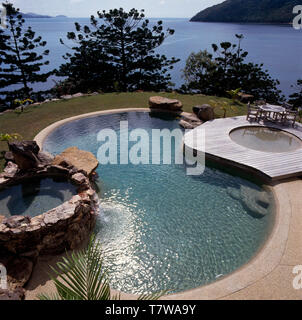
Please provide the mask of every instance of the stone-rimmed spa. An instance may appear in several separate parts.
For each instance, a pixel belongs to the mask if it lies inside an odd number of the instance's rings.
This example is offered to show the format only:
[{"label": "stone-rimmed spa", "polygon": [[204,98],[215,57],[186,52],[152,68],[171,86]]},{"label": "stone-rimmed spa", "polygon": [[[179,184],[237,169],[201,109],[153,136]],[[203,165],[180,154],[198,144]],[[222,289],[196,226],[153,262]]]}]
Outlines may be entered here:
[{"label": "stone-rimmed spa", "polygon": [[58,254],[70,249],[75,249],[82,245],[88,238],[95,225],[98,208],[98,197],[93,187],[93,175],[98,163],[92,154],[75,148],[70,148],[54,158],[50,154],[42,153],[34,142],[22,142],[9,145],[15,163],[10,160],[0,177],[0,189],[17,185],[23,182],[29,183],[31,179],[59,178],[64,179],[76,187],[78,193],[59,206],[35,216],[12,215],[8,217],[0,216],[0,262],[6,266],[8,271],[8,290],[0,295],[5,297],[16,296],[21,298],[24,293],[22,289],[30,277],[36,260],[40,255]]}]

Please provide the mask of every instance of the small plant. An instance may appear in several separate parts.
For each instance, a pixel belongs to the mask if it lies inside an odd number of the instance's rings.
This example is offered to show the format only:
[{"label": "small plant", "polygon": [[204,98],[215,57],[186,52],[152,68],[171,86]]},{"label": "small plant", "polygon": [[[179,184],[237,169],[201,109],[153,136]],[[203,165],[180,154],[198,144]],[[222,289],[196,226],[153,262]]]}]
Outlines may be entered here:
[{"label": "small plant", "polygon": [[0,135],[0,141],[6,142],[9,143],[9,141],[13,140],[17,140],[22,139],[22,136],[17,133],[7,134],[9,133],[3,133],[1,134]]},{"label": "small plant", "polygon": [[229,90],[225,92],[231,97],[233,104],[234,104],[237,102],[235,101],[239,99],[239,94],[241,90],[241,88],[238,88],[234,90]]},{"label": "small plant", "polygon": [[237,108],[233,106],[230,106],[226,101],[222,102],[222,104],[217,102],[213,100],[210,100],[210,102],[213,108],[216,109],[214,108],[218,108],[222,110],[223,110],[224,114],[223,113],[223,118],[226,118],[227,112],[229,108],[235,112],[236,112]]},{"label": "small plant", "polygon": [[[112,295],[111,292],[107,275],[107,271],[104,267],[103,262],[103,253],[99,241],[96,241],[95,235],[91,236],[87,249],[74,252],[70,255],[67,253],[65,258],[60,262],[57,263],[57,269],[52,267],[51,268],[57,277],[50,277],[54,282],[57,292],[52,295],[42,294],[37,297],[41,300],[116,300],[121,297],[118,295]],[[142,295],[137,299],[142,300],[156,300],[165,293],[163,292],[159,293]]]},{"label": "small plant", "polygon": [[24,110],[24,107],[27,105],[32,104],[34,101],[30,99],[21,100],[17,99],[15,101],[14,99],[14,104],[17,105],[21,106],[20,107],[21,112],[25,111]]}]

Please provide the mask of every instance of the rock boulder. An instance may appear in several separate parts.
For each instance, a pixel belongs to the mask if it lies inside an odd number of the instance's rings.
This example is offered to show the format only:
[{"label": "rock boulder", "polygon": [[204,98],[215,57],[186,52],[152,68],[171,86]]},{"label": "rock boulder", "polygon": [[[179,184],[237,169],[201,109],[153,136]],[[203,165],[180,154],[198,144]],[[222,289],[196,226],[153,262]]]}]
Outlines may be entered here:
[{"label": "rock boulder", "polygon": [[173,99],[169,99],[164,97],[158,96],[154,96],[149,98],[149,105],[151,109],[157,109],[169,111],[182,111],[182,104],[179,100]]},{"label": "rock boulder", "polygon": [[195,114],[191,113],[185,113],[185,111],[182,115],[182,118],[179,123],[180,125],[181,126],[186,129],[193,129],[198,126],[202,124],[203,123]]},{"label": "rock boulder", "polygon": [[9,143],[9,150],[11,151],[14,158],[14,161],[18,166],[21,170],[28,170],[34,168],[38,166],[40,162],[38,158],[38,154],[40,150],[40,149],[36,142],[34,141],[19,141],[17,142],[13,142]]},{"label": "rock boulder", "polygon": [[4,290],[0,289],[0,301],[15,300],[24,300],[25,296],[25,291],[23,288],[19,287],[14,290]]},{"label": "rock boulder", "polygon": [[66,163],[72,166],[77,168],[80,171],[84,171],[89,177],[93,173],[98,166],[98,161],[95,157],[91,152],[81,150],[76,147],[70,147],[62,152],[62,153],[56,156],[52,162],[53,167],[54,166],[61,166],[66,167]]},{"label": "rock boulder", "polygon": [[208,104],[204,104],[200,106],[197,106],[193,107],[193,111],[197,116],[199,119],[205,122],[205,121],[209,121],[214,119],[214,112],[213,108],[209,105]]}]

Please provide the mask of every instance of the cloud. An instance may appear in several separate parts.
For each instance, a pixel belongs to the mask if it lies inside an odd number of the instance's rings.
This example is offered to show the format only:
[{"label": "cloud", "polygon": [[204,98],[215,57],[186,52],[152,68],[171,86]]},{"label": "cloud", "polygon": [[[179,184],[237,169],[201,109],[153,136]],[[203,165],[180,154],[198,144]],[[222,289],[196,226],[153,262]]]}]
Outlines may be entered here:
[{"label": "cloud", "polygon": [[79,3],[85,1],[83,0],[70,0],[71,3]]},{"label": "cloud", "polygon": [[160,0],[160,5],[165,5],[166,3],[166,1],[164,0]]}]

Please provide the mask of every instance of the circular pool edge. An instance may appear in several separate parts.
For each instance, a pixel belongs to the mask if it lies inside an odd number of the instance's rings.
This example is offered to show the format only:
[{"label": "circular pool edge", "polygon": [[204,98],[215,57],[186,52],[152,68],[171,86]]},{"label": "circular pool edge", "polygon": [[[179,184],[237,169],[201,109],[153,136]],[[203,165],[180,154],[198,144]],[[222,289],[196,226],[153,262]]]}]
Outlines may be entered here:
[{"label": "circular pool edge", "polygon": [[[292,213],[291,203],[286,190],[286,183],[276,184],[273,186],[269,186],[273,194],[275,207],[274,218],[272,229],[268,238],[252,259],[231,273],[207,285],[205,285],[173,294],[167,294],[159,299],[166,300],[188,300],[219,299],[232,294],[247,287],[263,278],[273,271],[279,264],[285,251],[289,230],[291,213]],[[124,112],[150,112],[150,108],[120,108],[83,114],[67,118],[56,122],[45,128],[36,135],[34,139],[40,147],[42,149],[45,140],[49,134],[62,125],[72,121],[84,118],[88,118],[96,116]],[[121,294],[121,299],[130,300],[137,299],[138,295],[125,293],[113,289],[112,292]]]},{"label": "circular pool edge", "polygon": [[[244,125],[236,127],[231,129],[228,134],[230,139],[232,140],[232,142],[242,147],[256,151],[271,153],[272,155],[276,154],[281,153],[293,152],[302,148],[302,139],[293,133],[288,131],[284,128],[277,128],[273,126],[269,126],[268,124],[262,125],[250,124],[252,125]],[[239,143],[234,139],[232,137],[232,133],[243,129],[247,129],[248,128],[259,128],[270,129],[275,130],[281,132],[285,135],[291,136],[300,142],[300,147],[297,148],[292,150],[280,151],[282,152],[264,150],[260,149],[252,148],[247,145]]]}]

